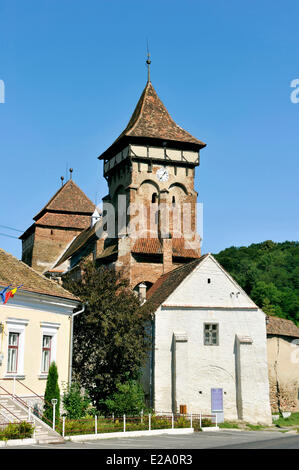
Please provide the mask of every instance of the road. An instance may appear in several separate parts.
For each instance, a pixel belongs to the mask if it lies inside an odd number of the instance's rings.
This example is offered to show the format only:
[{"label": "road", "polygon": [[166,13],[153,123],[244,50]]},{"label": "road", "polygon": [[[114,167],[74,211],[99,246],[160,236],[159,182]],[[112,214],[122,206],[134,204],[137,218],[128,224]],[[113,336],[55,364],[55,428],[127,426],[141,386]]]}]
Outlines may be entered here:
[{"label": "road", "polygon": [[35,445],[7,448],[7,450],[14,449],[82,449],[109,449],[113,450],[120,449],[126,450],[135,449],[171,449],[175,450],[192,449],[299,449],[299,434],[289,434],[273,431],[244,431],[222,430],[218,432],[195,433],[190,435],[166,435],[132,438],[128,437],[124,438],[78,442],[72,442],[68,441],[63,444],[55,445]]}]

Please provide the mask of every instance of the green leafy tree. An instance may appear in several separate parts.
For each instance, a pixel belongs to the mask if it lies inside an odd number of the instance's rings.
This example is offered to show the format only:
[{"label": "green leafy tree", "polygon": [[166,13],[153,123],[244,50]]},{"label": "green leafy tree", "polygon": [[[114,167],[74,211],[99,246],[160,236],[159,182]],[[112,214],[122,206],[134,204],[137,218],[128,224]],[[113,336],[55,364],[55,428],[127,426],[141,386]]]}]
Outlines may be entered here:
[{"label": "green leafy tree", "polygon": [[142,388],[138,381],[134,380],[129,380],[122,384],[118,383],[115,391],[110,398],[106,399],[103,404],[109,414],[114,413],[115,416],[122,416],[123,414],[132,415],[138,415],[145,406],[144,393]]},{"label": "green leafy tree", "polygon": [[253,244],[247,247],[231,247],[226,249],[214,256],[222,265],[236,280],[260,308],[262,308],[266,314],[278,316],[292,320],[296,323],[299,323],[299,242],[289,242],[277,243],[270,240],[257,244]]},{"label": "green leafy tree", "polygon": [[66,413],[67,418],[71,419],[75,419],[82,418],[86,415],[88,411],[92,413],[91,401],[86,391],[82,393],[80,385],[76,382],[72,382],[70,387],[66,387],[63,394],[63,399],[62,397],[64,409]]},{"label": "green leafy tree", "polygon": [[140,310],[140,303],[136,295],[128,286],[127,280],[113,270],[106,267],[97,268],[89,261],[82,264],[82,280],[71,280],[63,285],[79,297],[83,302],[87,303],[85,312],[76,318],[74,324],[74,337],[73,370],[75,379],[88,393],[97,408],[104,411],[103,404],[107,398],[115,392],[117,384],[136,379],[147,356],[148,339],[146,328],[150,318],[146,310]]},{"label": "green leafy tree", "polygon": [[46,388],[44,397],[45,403],[43,417],[47,419],[44,420],[48,423],[48,421],[53,421],[53,406],[51,400],[53,399],[57,399],[57,402],[55,410],[55,422],[58,423],[60,415],[60,391],[58,383],[58,373],[56,363],[53,361],[50,365],[47,380]]}]

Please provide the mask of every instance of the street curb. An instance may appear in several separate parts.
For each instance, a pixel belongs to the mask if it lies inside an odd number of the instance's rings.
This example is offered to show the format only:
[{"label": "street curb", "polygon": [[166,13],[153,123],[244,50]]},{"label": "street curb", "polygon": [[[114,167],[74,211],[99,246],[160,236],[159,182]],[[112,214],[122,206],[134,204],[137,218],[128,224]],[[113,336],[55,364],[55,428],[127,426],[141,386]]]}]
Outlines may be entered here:
[{"label": "street curb", "polygon": [[203,427],[200,429],[204,432],[211,432],[211,431],[213,432],[220,431],[220,428],[217,426],[213,426],[215,427]]},{"label": "street curb", "polygon": [[5,441],[0,441],[0,448],[2,448],[14,446],[19,446],[36,444],[37,442],[37,440],[32,438],[29,438],[25,439],[13,439]]},{"label": "street curb", "polygon": [[65,440],[76,441],[99,440],[100,439],[125,438],[132,437],[153,436],[165,434],[173,435],[192,434],[195,430],[192,428],[178,428],[174,429],[167,429],[144,431],[135,431],[117,432],[105,433],[91,434],[68,436],[63,437]]}]

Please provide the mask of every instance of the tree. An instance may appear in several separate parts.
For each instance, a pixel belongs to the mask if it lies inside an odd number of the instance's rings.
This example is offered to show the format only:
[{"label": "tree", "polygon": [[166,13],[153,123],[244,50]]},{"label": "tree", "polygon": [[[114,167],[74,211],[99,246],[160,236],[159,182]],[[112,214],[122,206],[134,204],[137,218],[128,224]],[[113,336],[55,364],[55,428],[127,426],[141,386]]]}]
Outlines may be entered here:
[{"label": "tree", "polygon": [[90,399],[87,393],[81,391],[80,385],[76,382],[72,382],[69,388],[68,385],[64,391],[63,398],[63,406],[66,413],[68,419],[74,419],[83,418],[87,413],[88,411],[92,412]]},{"label": "tree", "polygon": [[131,415],[135,415],[139,414],[144,407],[144,393],[142,388],[140,384],[135,380],[130,380],[122,384],[121,383],[117,384],[116,390],[110,398],[106,399],[103,403],[109,414],[114,413],[115,417],[119,417],[124,414]]},{"label": "tree", "polygon": [[51,400],[56,398],[57,402],[55,412],[55,422],[58,423],[60,414],[60,391],[58,383],[58,373],[56,363],[53,361],[50,365],[47,380],[45,393],[44,397],[45,403],[43,417],[47,419],[44,421],[53,421],[53,406]]},{"label": "tree", "polygon": [[225,269],[230,273],[253,300],[266,313],[293,320],[295,323],[299,323],[299,242],[293,242],[287,241],[279,244],[269,240],[258,244],[253,244],[248,247],[231,247],[222,251],[215,256]]},{"label": "tree", "polygon": [[87,391],[97,409],[105,411],[103,402],[116,391],[117,384],[126,382],[128,380],[136,380],[147,356],[148,337],[146,333],[146,325],[150,318],[145,310],[140,311],[140,303],[135,293],[129,288],[126,279],[108,267],[102,267],[96,268],[92,262],[85,262],[81,265],[82,271],[82,280],[70,280],[63,285],[79,297],[83,302],[87,303],[85,312],[77,317],[74,323],[74,336],[73,369],[75,378]]}]

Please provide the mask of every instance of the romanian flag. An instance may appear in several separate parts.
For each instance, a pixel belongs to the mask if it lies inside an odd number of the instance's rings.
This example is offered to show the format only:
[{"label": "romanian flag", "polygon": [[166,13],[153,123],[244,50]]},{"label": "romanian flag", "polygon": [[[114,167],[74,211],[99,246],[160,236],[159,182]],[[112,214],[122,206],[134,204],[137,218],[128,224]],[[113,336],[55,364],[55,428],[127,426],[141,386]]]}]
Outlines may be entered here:
[{"label": "romanian flag", "polygon": [[9,288],[11,285],[9,285],[0,292],[0,296],[1,296],[3,304],[5,302],[6,292]]},{"label": "romanian flag", "polygon": [[6,293],[4,302],[2,303],[6,304],[9,298],[13,298],[16,292],[22,285],[21,285],[17,287],[13,289],[12,289]]}]

